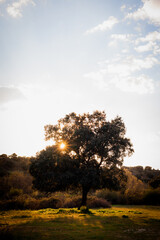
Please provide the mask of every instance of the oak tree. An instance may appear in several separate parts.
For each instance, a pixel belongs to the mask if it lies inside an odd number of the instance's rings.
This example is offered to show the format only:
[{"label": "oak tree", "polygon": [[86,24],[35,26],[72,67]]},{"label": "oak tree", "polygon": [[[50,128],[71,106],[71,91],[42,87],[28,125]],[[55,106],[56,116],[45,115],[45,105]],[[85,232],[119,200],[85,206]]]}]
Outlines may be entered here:
[{"label": "oak tree", "polygon": [[72,113],[68,114],[63,118],[59,119],[57,125],[45,125],[45,136],[46,140],[53,139],[55,145],[47,148],[39,153],[31,164],[30,171],[34,178],[34,186],[41,191],[52,192],[60,190],[65,190],[70,187],[81,187],[82,191],[82,200],[81,205],[86,205],[87,195],[90,189],[94,188],[107,187],[111,189],[118,189],[124,175],[121,167],[123,163],[124,157],[129,156],[134,152],[133,147],[129,139],[125,136],[126,132],[125,125],[121,118],[117,116],[116,118],[110,121],[106,121],[106,115],[104,111],[96,111],[91,114],[89,113],[80,114]]}]

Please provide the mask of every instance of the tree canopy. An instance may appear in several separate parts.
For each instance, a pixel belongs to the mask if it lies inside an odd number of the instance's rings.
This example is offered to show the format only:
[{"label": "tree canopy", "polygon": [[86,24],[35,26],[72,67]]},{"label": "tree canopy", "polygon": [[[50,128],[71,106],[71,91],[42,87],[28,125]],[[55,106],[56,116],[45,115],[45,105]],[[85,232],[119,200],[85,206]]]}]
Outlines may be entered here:
[{"label": "tree canopy", "polygon": [[107,121],[105,112],[96,111],[91,114],[87,113],[81,114],[71,113],[60,119],[56,125],[45,125],[45,136],[46,140],[53,139],[55,144],[54,146],[47,148],[39,153],[31,164],[30,171],[34,178],[34,186],[41,191],[52,192],[60,190],[64,190],[72,186],[78,186],[82,188],[82,205],[86,205],[87,194],[91,188],[96,188],[105,187],[117,189],[120,187],[120,181],[124,176],[123,172],[120,167],[122,166],[124,157],[129,156],[134,152],[133,147],[129,139],[125,137],[126,131],[124,123],[120,117],[117,117],[111,121]]}]

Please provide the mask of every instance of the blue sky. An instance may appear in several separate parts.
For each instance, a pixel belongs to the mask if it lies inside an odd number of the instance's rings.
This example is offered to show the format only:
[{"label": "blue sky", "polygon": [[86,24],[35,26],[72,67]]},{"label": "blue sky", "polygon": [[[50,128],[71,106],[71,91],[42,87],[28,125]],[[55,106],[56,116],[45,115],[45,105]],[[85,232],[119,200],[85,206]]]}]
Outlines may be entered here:
[{"label": "blue sky", "polygon": [[127,135],[131,140],[134,146],[135,152],[132,157],[125,159],[124,165],[133,166],[139,165],[160,168],[160,109],[159,105],[160,99],[160,0],[111,0],[0,0],[0,124],[0,153],[12,154],[14,152],[20,155],[34,155],[51,142],[44,142],[44,125],[56,123],[58,119],[73,111],[77,113],[90,112],[97,110],[105,110],[109,120],[118,115],[124,120],[127,130]]}]

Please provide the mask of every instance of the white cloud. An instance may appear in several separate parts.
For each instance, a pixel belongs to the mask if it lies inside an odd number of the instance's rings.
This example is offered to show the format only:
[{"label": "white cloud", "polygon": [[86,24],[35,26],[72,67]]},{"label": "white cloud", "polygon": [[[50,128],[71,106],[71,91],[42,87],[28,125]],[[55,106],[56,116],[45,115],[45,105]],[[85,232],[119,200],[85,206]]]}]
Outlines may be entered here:
[{"label": "white cloud", "polygon": [[139,20],[143,20],[148,19],[151,23],[156,25],[160,25],[160,1],[158,0],[142,0],[143,4],[143,6],[141,7],[136,11],[132,13],[127,13],[129,14],[125,17],[129,19]]},{"label": "white cloud", "polygon": [[154,89],[154,81],[150,78],[139,72],[143,69],[149,69],[153,67],[154,65],[159,63],[157,59],[151,56],[149,56],[143,59],[139,58],[135,58],[134,56],[129,56],[123,59],[120,57],[114,60],[109,62],[107,61],[105,66],[98,71],[85,74],[85,77],[89,78],[94,80],[96,84],[97,85],[102,89],[107,89],[111,87],[112,86],[114,86],[118,88],[123,91],[131,92],[135,92],[139,94],[153,93]]},{"label": "white cloud", "polygon": [[160,47],[157,43],[154,47],[153,52],[154,55],[159,54],[160,54]]},{"label": "white cloud", "polygon": [[109,30],[112,29],[113,26],[118,23],[118,21],[115,17],[111,16],[107,19],[109,20],[107,20],[102,23],[98,25],[93,28],[90,29],[86,31],[86,34],[91,34],[96,32]]},{"label": "white cloud", "polygon": [[122,41],[127,42],[131,41],[132,34],[112,34],[111,37],[112,41],[110,41],[108,45],[110,46],[114,46],[117,45],[117,42]]},{"label": "white cloud", "polygon": [[124,54],[128,53],[130,51],[127,49],[122,49],[121,53],[122,52]]},{"label": "white cloud", "polygon": [[137,77],[130,77],[118,80],[118,78],[116,82],[113,83],[117,86],[115,87],[117,87],[123,91],[128,92],[135,92],[139,94],[142,94],[153,93],[154,89],[154,83],[152,79],[142,74],[143,75],[141,75]]},{"label": "white cloud", "polygon": [[31,0],[18,0],[20,1],[16,1],[11,4],[8,5],[7,9],[6,9],[8,14],[14,18],[22,17],[22,12],[23,8],[29,4],[35,5],[35,3]]},{"label": "white cloud", "polygon": [[141,42],[148,42],[153,41],[151,42],[156,41],[160,41],[160,32],[156,31],[152,32],[151,32],[144,37],[140,38],[139,37],[136,41],[136,45],[137,44]]},{"label": "white cloud", "polygon": [[144,45],[139,45],[141,46],[135,47],[135,49],[136,51],[142,53],[140,52],[144,52],[151,51],[153,49],[154,43],[152,42],[150,42]]},{"label": "white cloud", "polygon": [[148,69],[152,68],[155,64],[158,64],[158,60],[155,58],[151,56],[149,56],[143,59],[134,57],[135,56],[128,56],[124,59],[122,59],[112,63],[108,64],[106,70],[107,68],[108,73],[117,73],[121,75],[119,76],[127,76],[131,74],[132,72],[139,71],[143,69]]},{"label": "white cloud", "polygon": [[132,35],[130,34],[112,34],[111,37],[113,39],[125,41],[129,41]]},{"label": "white cloud", "polygon": [[138,23],[137,27],[136,25],[134,29],[138,32],[141,33],[142,29],[141,25]]},{"label": "white cloud", "polygon": [[143,37],[136,39],[136,45],[140,44],[141,43],[145,43],[147,44],[137,46],[136,48],[135,46],[135,50],[138,52],[143,52],[150,51],[152,50],[155,55],[160,53],[160,49],[158,41],[159,43],[160,39],[160,32],[156,31],[152,32],[151,32],[144,37]]},{"label": "white cloud", "polygon": [[0,3],[2,3],[6,1],[7,0],[0,0]]},{"label": "white cloud", "polygon": [[120,9],[121,9],[121,12],[122,10],[123,12],[126,7],[126,5],[122,5]]}]

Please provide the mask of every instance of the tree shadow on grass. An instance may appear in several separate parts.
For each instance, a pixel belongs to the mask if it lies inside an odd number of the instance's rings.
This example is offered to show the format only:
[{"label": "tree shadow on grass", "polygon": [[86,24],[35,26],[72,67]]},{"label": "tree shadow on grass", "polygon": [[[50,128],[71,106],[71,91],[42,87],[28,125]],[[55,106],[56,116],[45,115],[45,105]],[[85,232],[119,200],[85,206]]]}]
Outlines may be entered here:
[{"label": "tree shadow on grass", "polygon": [[153,219],[144,220],[140,223],[134,221],[128,217],[121,216],[99,216],[84,214],[76,214],[74,215],[70,215],[58,216],[48,219],[44,219],[28,220],[28,222],[14,226],[1,226],[0,237],[1,240],[7,239],[10,240],[40,240],[49,240],[53,239],[62,240],[69,240],[74,239],[78,240],[93,239],[101,239],[114,240],[118,239],[135,240],[143,240],[141,239],[150,240],[160,240],[160,233],[159,228],[160,224],[159,220]]}]

